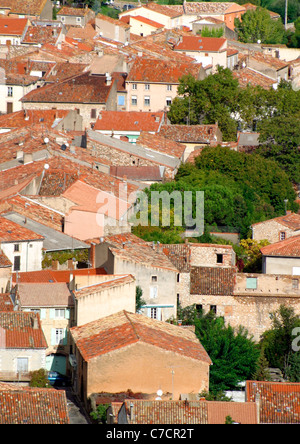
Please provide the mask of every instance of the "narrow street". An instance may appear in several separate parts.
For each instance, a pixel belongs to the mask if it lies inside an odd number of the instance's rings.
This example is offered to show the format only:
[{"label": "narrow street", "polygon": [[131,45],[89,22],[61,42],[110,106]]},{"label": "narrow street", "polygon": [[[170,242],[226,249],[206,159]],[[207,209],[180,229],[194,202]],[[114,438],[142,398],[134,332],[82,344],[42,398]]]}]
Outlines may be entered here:
[{"label": "narrow street", "polygon": [[82,405],[72,391],[71,388],[68,387],[63,389],[66,393],[68,409],[70,421],[70,424],[91,424],[91,422],[86,413]]}]

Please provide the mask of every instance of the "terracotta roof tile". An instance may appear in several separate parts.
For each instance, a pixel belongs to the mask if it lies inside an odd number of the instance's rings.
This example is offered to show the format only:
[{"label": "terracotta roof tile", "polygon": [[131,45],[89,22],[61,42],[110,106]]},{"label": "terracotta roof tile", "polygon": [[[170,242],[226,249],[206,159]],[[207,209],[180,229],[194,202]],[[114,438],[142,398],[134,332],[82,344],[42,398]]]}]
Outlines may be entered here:
[{"label": "terracotta roof tile", "polygon": [[164,25],[155,21],[149,19],[142,16],[136,15],[138,16],[133,16],[129,19],[132,20],[136,20],[140,22],[144,23],[158,29],[164,27]]},{"label": "terracotta roof tile", "polygon": [[109,94],[112,87],[113,82],[109,85],[106,84],[106,79],[105,75],[94,76],[87,73],[85,73],[52,85],[51,84],[34,90],[25,95],[21,100],[24,102],[44,102],[67,103],[106,103]]},{"label": "terracotta roof tile", "polygon": [[74,327],[70,330],[76,344],[79,349],[82,356],[87,361],[96,357],[113,351],[128,345],[140,342],[144,342],[153,346],[177,353],[192,359],[203,361],[210,364],[211,360],[195,335],[195,334],[179,327],[160,321],[154,320],[141,315],[123,311],[110,316],[90,323],[80,327]]},{"label": "terracotta roof tile", "polygon": [[182,144],[170,139],[166,137],[163,137],[161,132],[154,135],[149,133],[145,131],[142,131],[137,141],[138,144],[152,149],[181,159],[185,151],[186,146]]},{"label": "terracotta roof tile", "polygon": [[[43,348],[43,349],[47,348],[47,343],[45,339],[43,331],[42,332],[39,315],[34,313],[28,312],[12,311],[14,312],[0,312],[0,327],[4,333],[5,347],[8,348]],[[35,327],[35,322],[37,322],[37,327]]]},{"label": "terracotta roof tile", "polygon": [[12,263],[11,262],[7,257],[1,249],[0,252],[0,268],[12,267]]},{"label": "terracotta roof tile", "polygon": [[267,224],[272,221],[274,221],[294,231],[300,230],[300,214],[296,213],[290,213],[283,216],[281,216],[271,219],[253,224],[251,226],[255,226],[263,224]]},{"label": "terracotta roof tile", "polygon": [[14,311],[14,306],[9,293],[3,293],[1,294],[0,295],[0,312],[4,312],[8,311],[10,312]]},{"label": "terracotta roof tile", "polygon": [[76,8],[65,6],[63,6],[57,13],[57,15],[72,16],[81,16],[83,17],[87,15],[87,14],[92,11],[88,8]]},{"label": "terracotta roof tile", "polygon": [[203,15],[210,14],[214,15],[223,14],[234,12],[245,11],[245,7],[233,2],[185,2],[184,6],[184,10],[186,14],[192,14]]},{"label": "terracotta roof tile", "polygon": [[38,283],[18,283],[18,295],[22,308],[29,307],[68,307],[74,305],[73,299],[71,295],[70,291],[66,283],[57,282],[49,283]]},{"label": "terracotta roof tile", "polygon": [[0,420],[0,424],[70,424],[68,412],[66,393],[55,389],[33,388],[21,387],[18,385],[8,387],[6,383],[6,387],[0,386],[0,405],[1,403]]},{"label": "terracotta roof tile", "polygon": [[236,71],[233,71],[233,77],[237,79],[239,83],[240,87],[245,88],[249,85],[255,86],[259,86],[265,89],[269,89],[274,86],[273,85],[277,84],[277,81],[266,76],[261,73],[254,71],[251,68],[247,67]]},{"label": "terracotta roof tile", "polygon": [[300,420],[300,383],[295,383],[255,381],[246,381],[246,400],[255,403],[257,395],[259,396],[260,408],[259,413],[260,419],[260,423],[265,424],[299,424]]},{"label": "terracotta roof tile", "polygon": [[287,239],[271,244],[264,247],[260,250],[263,256],[288,257],[295,257],[300,258],[300,235],[296,235],[298,236],[293,236]]},{"label": "terracotta roof tile", "polygon": [[205,267],[191,267],[191,272],[190,276],[191,282],[190,294],[209,295],[219,295],[217,296],[233,295],[234,288],[236,276],[236,272],[237,272],[235,267],[229,268]]},{"label": "terracotta roof tile", "polygon": [[19,18],[1,17],[0,20],[0,35],[18,36],[22,36],[28,22],[28,19],[24,18]]},{"label": "terracotta roof tile", "polygon": [[[44,269],[39,271],[29,272],[18,272],[18,283],[47,283],[54,282],[69,283],[71,276],[90,275],[105,275],[107,274],[104,268],[83,268],[85,269],[65,270],[60,270]],[[17,276],[14,272],[12,276],[13,283],[17,283]]]},{"label": "terracotta roof tile", "polygon": [[117,275],[113,275],[112,274],[111,279],[100,282],[96,284],[80,288],[79,289],[74,291],[74,295],[76,299],[78,299],[87,295],[91,294],[95,292],[99,292],[114,288],[124,284],[131,283],[135,282],[135,278],[131,275],[127,275],[121,276]]},{"label": "terracotta roof tile", "polygon": [[209,52],[219,52],[225,50],[227,40],[224,38],[205,37],[197,36],[183,36],[182,39],[174,48],[175,51],[186,51]]},{"label": "terracotta roof tile", "polygon": [[162,125],[159,134],[174,141],[185,143],[194,143],[192,142],[207,144],[214,141],[218,140],[222,140],[222,135],[219,129],[217,124],[213,125]]},{"label": "terracotta roof tile", "polygon": [[[184,75],[190,74],[197,78],[198,78],[202,64],[183,62],[177,62],[169,60],[151,59],[152,58],[138,57],[133,63],[128,74],[127,81],[129,82],[158,83],[179,84],[179,79]],[[154,65],[156,69],[152,69]]]},{"label": "terracotta roof tile", "polygon": [[119,131],[137,131],[158,132],[162,123],[164,120],[164,112],[153,112],[119,111],[107,111],[103,110],[100,114],[97,120],[93,129],[95,131],[107,130],[112,131],[112,130]]},{"label": "terracotta roof tile", "polygon": [[2,243],[19,242],[26,241],[43,240],[44,238],[28,229],[17,224],[4,218],[5,217],[0,217],[0,242]]},{"label": "terracotta roof tile", "polygon": [[11,13],[15,14],[26,15],[39,16],[46,4],[47,0],[0,0],[0,9],[5,8],[9,8]]}]

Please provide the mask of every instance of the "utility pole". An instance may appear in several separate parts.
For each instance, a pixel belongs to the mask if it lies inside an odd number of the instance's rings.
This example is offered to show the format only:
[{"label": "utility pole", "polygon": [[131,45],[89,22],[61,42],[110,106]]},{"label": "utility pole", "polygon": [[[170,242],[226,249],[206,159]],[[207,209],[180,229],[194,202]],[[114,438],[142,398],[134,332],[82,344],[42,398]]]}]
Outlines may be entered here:
[{"label": "utility pole", "polygon": [[287,30],[287,24],[288,8],[288,0],[285,0],[285,30]]}]

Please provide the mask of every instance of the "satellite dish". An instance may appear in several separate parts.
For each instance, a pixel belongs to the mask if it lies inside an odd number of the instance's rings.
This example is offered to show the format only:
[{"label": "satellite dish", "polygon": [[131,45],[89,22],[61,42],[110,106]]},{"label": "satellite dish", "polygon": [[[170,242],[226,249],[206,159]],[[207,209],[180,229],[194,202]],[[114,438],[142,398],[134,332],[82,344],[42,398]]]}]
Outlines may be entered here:
[{"label": "satellite dish", "polygon": [[162,396],[163,392],[160,388],[157,392],[157,394],[159,397]]},{"label": "satellite dish", "polygon": [[45,164],[44,167],[45,170],[48,170],[49,169],[49,165],[47,164]]},{"label": "satellite dish", "polygon": [[47,143],[49,142],[49,138],[47,137],[44,138],[44,143],[48,144]]}]

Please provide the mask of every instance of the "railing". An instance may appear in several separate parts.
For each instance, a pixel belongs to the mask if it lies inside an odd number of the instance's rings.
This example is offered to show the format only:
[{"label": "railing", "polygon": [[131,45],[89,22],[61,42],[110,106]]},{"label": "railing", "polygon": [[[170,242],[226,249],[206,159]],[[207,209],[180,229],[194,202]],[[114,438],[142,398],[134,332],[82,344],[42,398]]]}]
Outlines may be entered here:
[{"label": "railing", "polygon": [[7,371],[3,371],[1,372],[0,373],[0,383],[1,381],[4,382],[26,382],[30,381],[31,378],[29,372],[17,372]]}]

